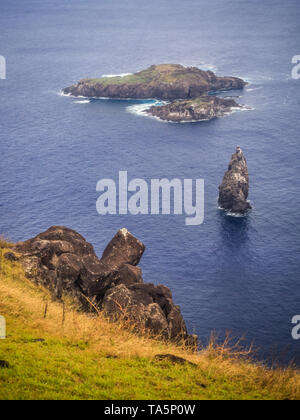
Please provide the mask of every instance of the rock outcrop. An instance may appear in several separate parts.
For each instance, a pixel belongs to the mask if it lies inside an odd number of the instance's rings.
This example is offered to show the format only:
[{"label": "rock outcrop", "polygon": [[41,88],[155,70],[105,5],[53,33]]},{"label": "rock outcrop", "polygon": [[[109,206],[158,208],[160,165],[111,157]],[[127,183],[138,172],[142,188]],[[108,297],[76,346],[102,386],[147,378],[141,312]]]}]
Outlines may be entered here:
[{"label": "rock outcrop", "polygon": [[90,303],[101,309],[113,320],[122,318],[128,320],[141,330],[146,329],[157,335],[178,342],[184,340],[190,345],[195,347],[197,343],[197,336],[188,336],[186,326],[179,308],[173,301],[171,292],[166,286],[144,283],[141,271],[137,266],[145,250],[145,246],[125,229],[121,229],[107,246],[103,253],[102,258],[98,258],[92,246],[79,234],[75,231],[61,226],[55,226],[33,238],[16,245],[14,250],[25,269],[26,275],[34,281],[50,289],[56,298],[61,299],[64,294],[72,296],[86,310],[92,310]]},{"label": "rock outcrop", "polygon": [[239,146],[236,151],[232,156],[228,169],[224,176],[223,181],[219,188],[219,206],[225,210],[237,214],[244,214],[251,209],[251,204],[247,201],[249,190],[249,180],[247,164],[243,153]]},{"label": "rock outcrop", "polygon": [[163,64],[161,65],[154,65],[140,72],[130,75],[122,77],[104,77],[97,79],[82,79],[76,84],[63,89],[63,93],[67,95],[95,98],[135,99],[147,99],[154,98],[162,100],[190,99],[204,95],[211,91],[216,91],[236,89],[242,89],[247,83],[241,79],[236,77],[219,77],[210,71],[204,71],[194,67],[185,67],[181,65],[173,64]]},{"label": "rock outcrop", "polygon": [[148,114],[166,121],[179,122],[192,122],[197,121],[210,120],[214,118],[221,117],[231,112],[233,108],[240,108],[240,105],[236,103],[236,101],[232,99],[227,99],[207,95],[192,100],[184,101],[177,101],[161,106],[154,106],[144,112]]}]

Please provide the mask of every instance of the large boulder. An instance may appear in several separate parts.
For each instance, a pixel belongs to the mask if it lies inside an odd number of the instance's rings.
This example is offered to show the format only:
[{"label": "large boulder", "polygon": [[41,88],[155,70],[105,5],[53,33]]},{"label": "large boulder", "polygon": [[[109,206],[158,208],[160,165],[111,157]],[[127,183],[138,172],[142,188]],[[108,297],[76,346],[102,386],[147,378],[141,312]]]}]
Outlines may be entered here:
[{"label": "large boulder", "polygon": [[121,318],[130,319],[134,319],[140,327],[150,328],[156,335],[162,335],[167,338],[173,340],[179,340],[187,337],[187,331],[186,326],[181,314],[179,307],[173,303],[171,291],[167,287],[160,285],[156,286],[152,284],[138,283],[127,286],[122,284],[108,291],[105,296],[102,304],[105,312],[111,319]]},{"label": "large boulder", "polygon": [[145,246],[125,229],[119,230],[104,251],[101,260],[96,255],[93,246],[86,241],[82,236],[73,230],[62,226],[55,226],[33,238],[16,245],[14,249],[23,265],[28,277],[50,289],[56,298],[61,299],[64,294],[70,295],[87,310],[92,310],[90,302],[102,309],[110,319],[115,320],[122,318],[132,323],[141,330],[146,329],[155,335],[175,341],[185,340],[190,345],[198,340],[193,336],[188,336],[186,326],[178,306],[174,304],[170,290],[164,286],[144,283],[141,271],[137,266],[145,250]]},{"label": "large boulder", "polygon": [[111,267],[119,268],[121,266],[125,264],[129,264],[134,266],[138,265],[143,254],[145,250],[145,246],[125,229],[120,229],[114,237],[107,246],[103,253],[102,257],[102,261]]},{"label": "large boulder", "polygon": [[249,180],[247,163],[244,155],[240,147],[237,147],[236,152],[232,156],[228,169],[224,176],[222,183],[219,188],[219,206],[225,210],[237,214],[244,214],[251,209],[251,204],[247,201],[249,190]]},{"label": "large boulder", "polygon": [[[22,261],[28,276],[51,289],[56,297],[61,298],[64,291],[77,296],[83,294],[90,298],[100,299],[112,285],[118,284],[124,281],[127,284],[131,282],[139,282],[141,275],[138,269],[131,265],[139,262],[145,248],[143,244],[132,236],[126,229],[120,230],[109,244],[101,261],[97,256],[92,245],[85,240],[82,236],[73,230],[62,226],[55,226],[27,241],[16,245],[15,250],[22,255]],[[130,269],[126,266],[130,265]]]}]

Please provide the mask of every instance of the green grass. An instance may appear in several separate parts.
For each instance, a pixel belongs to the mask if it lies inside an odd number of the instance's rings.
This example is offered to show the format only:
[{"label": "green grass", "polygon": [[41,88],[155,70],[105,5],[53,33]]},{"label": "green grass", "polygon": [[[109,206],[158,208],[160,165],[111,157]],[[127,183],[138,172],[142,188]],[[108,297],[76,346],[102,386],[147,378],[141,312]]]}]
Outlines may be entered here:
[{"label": "green grass", "polygon": [[[15,331],[12,337],[8,339],[6,344],[1,346],[1,357],[11,360],[12,368],[0,370],[0,399],[153,399],[216,398],[224,396],[238,397],[235,387],[225,378],[219,378],[218,383],[211,379],[207,372],[203,372],[197,368],[176,366],[168,363],[158,363],[145,358],[137,357],[114,359],[92,351],[87,348],[81,349],[81,343],[71,342],[66,339],[54,339],[46,335],[46,343],[32,343],[24,340],[33,335],[28,332]],[[208,386],[204,391],[203,386]]]},{"label": "green grass", "polygon": [[200,79],[203,82],[202,78],[199,74],[199,70],[195,71],[195,69],[191,68],[186,68],[180,65],[164,64],[162,65],[152,66],[140,72],[122,77],[108,77],[89,79],[85,79],[85,82],[90,85],[111,85],[134,84],[143,84],[150,85],[154,84],[158,82],[163,83],[175,83],[178,81],[186,80],[188,82],[192,82],[199,83]]},{"label": "green grass", "polygon": [[174,101],[173,104],[178,105],[191,106],[195,107],[202,106],[208,106],[213,100],[213,98],[205,97],[199,97],[189,100],[182,100]]},{"label": "green grass", "polygon": [[[6,261],[3,256],[6,250],[2,243],[0,254],[1,269],[0,274],[0,314],[7,318],[7,340],[0,340],[0,358],[9,362],[10,368],[0,368],[0,399],[24,400],[33,399],[195,399],[300,399],[300,372],[292,368],[271,370],[254,364],[226,347],[218,347],[212,344],[199,354],[194,354],[183,348],[177,347],[170,343],[162,343],[146,337],[137,336],[122,324],[110,324],[101,314],[95,318],[79,312],[70,304],[66,304],[65,319],[61,303],[52,301],[47,291],[34,285],[24,277],[23,271],[19,264]],[[164,361],[155,361],[155,354],[170,353],[186,358],[198,366],[180,365]],[[33,340],[41,338],[46,341],[40,343]],[[46,302],[48,306],[46,318],[44,316]]]}]

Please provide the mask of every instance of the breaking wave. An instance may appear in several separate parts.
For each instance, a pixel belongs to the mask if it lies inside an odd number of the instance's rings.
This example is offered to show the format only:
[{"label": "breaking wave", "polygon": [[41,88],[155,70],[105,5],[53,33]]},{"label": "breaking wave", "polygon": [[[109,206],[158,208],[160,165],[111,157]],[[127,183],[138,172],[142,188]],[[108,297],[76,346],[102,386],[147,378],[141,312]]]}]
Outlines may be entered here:
[{"label": "breaking wave", "polygon": [[79,101],[74,101],[74,104],[86,104],[92,102],[89,100],[83,100]]},{"label": "breaking wave", "polygon": [[152,117],[144,112],[153,106],[161,106],[167,104],[167,102],[156,100],[150,100],[148,101],[144,101],[141,103],[128,106],[126,109],[128,112],[141,116],[145,116]]},{"label": "breaking wave", "polygon": [[106,78],[121,77],[129,76],[133,74],[134,73],[122,73],[120,74],[107,74],[107,75],[105,74],[100,77],[102,77]]}]

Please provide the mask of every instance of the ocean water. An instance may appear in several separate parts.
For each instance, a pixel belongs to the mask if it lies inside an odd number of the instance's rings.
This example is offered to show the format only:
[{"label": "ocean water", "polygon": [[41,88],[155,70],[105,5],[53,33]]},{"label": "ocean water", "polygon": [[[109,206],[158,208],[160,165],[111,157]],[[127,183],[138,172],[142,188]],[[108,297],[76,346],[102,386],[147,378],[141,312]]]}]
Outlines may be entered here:
[{"label": "ocean water", "polygon": [[[222,338],[227,330],[237,337],[246,336],[246,343],[254,342],[263,357],[284,352],[290,356],[300,357],[300,342],[291,339],[292,317],[300,312],[299,268],[300,234],[300,171],[299,114],[300,80],[291,79],[292,57],[300,54],[300,4],[298,0],[226,0],[152,0],[111,1],[81,0],[66,1],[0,0],[0,52],[7,60],[7,80],[0,80],[0,139],[1,143],[0,232],[14,241],[27,239],[56,224],[75,228],[93,244],[99,256],[118,228],[126,227],[146,244],[147,249],[141,263],[145,281],[169,286],[182,311],[190,332],[197,333],[202,343],[206,343],[213,329]],[[144,104],[139,101],[88,100],[60,96],[60,90],[83,77],[131,73],[158,63],[178,63],[213,70],[218,74],[242,77],[251,83],[244,90],[229,93],[253,109],[208,122],[185,124],[163,123],[137,113]],[[205,220],[202,226],[185,226],[184,216],[99,216],[96,211],[96,182],[102,178],[117,178],[119,170],[127,170],[129,178],[203,178],[205,182]],[[247,158],[250,177],[250,198],[254,209],[247,218],[228,217],[217,209],[218,187],[237,144],[241,146]]]}]

